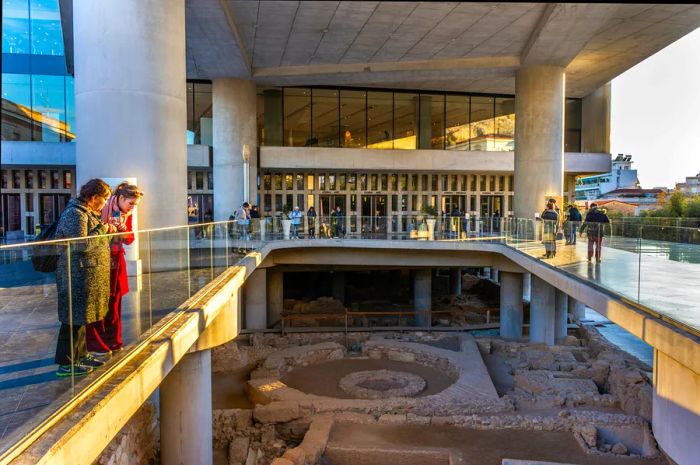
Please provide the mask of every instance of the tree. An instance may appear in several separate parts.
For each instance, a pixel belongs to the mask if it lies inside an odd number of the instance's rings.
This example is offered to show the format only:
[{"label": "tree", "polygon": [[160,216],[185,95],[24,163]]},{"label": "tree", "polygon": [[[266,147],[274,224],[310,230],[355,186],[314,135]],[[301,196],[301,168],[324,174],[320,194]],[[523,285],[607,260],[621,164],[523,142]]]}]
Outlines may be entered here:
[{"label": "tree", "polygon": [[678,217],[684,216],[686,205],[686,199],[684,195],[680,191],[675,191],[670,197],[668,204],[670,206],[670,210],[671,216]]},{"label": "tree", "polygon": [[700,218],[700,196],[695,196],[688,200],[686,204],[685,217],[690,218]]}]

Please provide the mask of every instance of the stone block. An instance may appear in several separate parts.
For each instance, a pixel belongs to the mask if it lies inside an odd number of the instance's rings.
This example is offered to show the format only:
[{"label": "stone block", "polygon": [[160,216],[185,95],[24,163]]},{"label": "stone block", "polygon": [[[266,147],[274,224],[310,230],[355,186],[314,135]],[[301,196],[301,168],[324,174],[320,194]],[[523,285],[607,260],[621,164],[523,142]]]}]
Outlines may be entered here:
[{"label": "stone block", "polygon": [[291,402],[272,402],[274,403],[256,407],[253,412],[253,416],[258,422],[265,423],[281,423],[294,420],[300,417],[299,406],[297,403]]},{"label": "stone block", "polygon": [[340,412],[335,415],[335,420],[338,422],[352,423],[359,424],[372,424],[376,423],[376,419],[372,415],[368,414],[364,414],[355,412]]},{"label": "stone block", "polygon": [[300,447],[296,447],[292,449],[289,449],[284,453],[283,458],[290,460],[294,465],[304,465],[305,461],[305,454],[304,450]]},{"label": "stone block", "polygon": [[622,455],[627,455],[628,453],[628,449],[623,443],[619,442],[612,446],[612,447],[611,451],[615,454]]},{"label": "stone block", "polygon": [[228,451],[228,459],[229,465],[243,465],[247,458],[249,446],[249,438],[245,437],[237,437],[232,440],[229,444]]},{"label": "stone block", "polygon": [[269,464],[272,465],[294,465],[294,463],[288,459],[284,458],[276,458]]},{"label": "stone block", "polygon": [[405,424],[407,419],[405,414],[384,414],[379,417],[378,422],[380,424],[400,425]]},{"label": "stone block", "polygon": [[388,352],[388,359],[392,361],[412,363],[416,361],[416,355],[411,352],[404,352],[392,350]]}]

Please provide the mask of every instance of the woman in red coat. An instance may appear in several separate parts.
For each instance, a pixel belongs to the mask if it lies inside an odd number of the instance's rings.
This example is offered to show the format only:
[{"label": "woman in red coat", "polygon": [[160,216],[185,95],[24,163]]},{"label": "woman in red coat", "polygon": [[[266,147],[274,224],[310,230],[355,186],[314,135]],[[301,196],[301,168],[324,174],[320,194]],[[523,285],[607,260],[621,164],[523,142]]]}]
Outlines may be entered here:
[{"label": "woman in red coat", "polygon": [[134,240],[132,225],[132,212],[143,196],[143,192],[136,186],[124,182],[119,184],[102,210],[102,221],[114,225],[119,232],[128,234],[113,237],[110,244],[110,288],[109,309],[104,320],[86,325],[86,340],[88,352],[101,355],[107,355],[114,351],[121,350],[123,345],[122,336],[122,313],[121,308],[122,296],[129,292],[124,245],[130,245]]}]

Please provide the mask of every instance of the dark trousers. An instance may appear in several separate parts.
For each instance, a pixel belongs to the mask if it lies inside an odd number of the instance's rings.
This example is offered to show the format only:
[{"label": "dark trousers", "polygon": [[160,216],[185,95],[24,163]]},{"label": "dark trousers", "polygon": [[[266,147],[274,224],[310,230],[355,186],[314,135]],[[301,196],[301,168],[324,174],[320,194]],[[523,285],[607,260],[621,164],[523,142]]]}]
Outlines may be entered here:
[{"label": "dark trousers", "polygon": [[588,258],[589,260],[593,257],[594,253],[594,247],[595,249],[595,257],[598,262],[601,256],[601,252],[603,236],[592,236],[588,235]]},{"label": "dark trousers", "polygon": [[86,340],[87,350],[91,352],[105,352],[122,347],[122,328],[121,309],[122,295],[119,294],[115,296],[110,296],[109,303],[109,309],[104,319],[94,323],[90,323],[86,325]]},{"label": "dark trousers", "polygon": [[[61,365],[70,365],[74,360],[77,364],[86,354],[85,326],[81,325],[75,325],[71,326],[66,324],[61,324],[58,337],[55,356],[55,363]],[[72,348],[71,345],[71,329],[72,331]]]}]

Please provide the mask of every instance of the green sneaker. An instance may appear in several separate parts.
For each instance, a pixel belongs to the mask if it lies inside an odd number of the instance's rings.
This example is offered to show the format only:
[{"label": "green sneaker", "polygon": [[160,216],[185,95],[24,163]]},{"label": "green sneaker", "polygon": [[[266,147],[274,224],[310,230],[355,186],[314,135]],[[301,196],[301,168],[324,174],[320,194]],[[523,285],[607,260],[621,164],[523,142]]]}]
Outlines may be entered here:
[{"label": "green sneaker", "polygon": [[55,374],[59,377],[78,376],[83,376],[88,374],[92,372],[93,368],[89,366],[79,365],[59,365],[59,367]]}]

